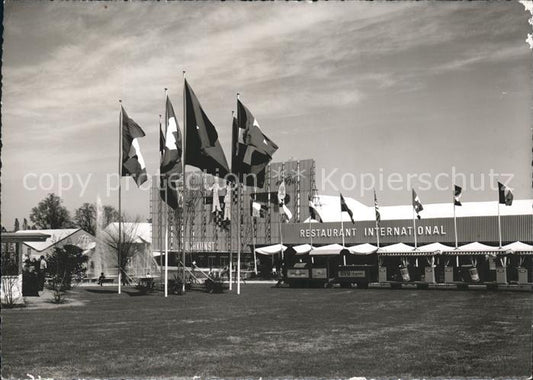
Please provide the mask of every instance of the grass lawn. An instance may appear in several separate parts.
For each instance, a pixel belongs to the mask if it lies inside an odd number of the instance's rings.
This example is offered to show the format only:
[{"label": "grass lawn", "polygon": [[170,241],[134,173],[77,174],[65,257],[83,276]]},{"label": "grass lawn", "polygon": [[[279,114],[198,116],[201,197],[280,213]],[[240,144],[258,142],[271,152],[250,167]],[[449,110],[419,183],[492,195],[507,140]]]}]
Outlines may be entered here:
[{"label": "grass lawn", "polygon": [[358,289],[291,289],[249,284],[242,287],[242,294],[227,293],[222,295],[194,292],[164,299],[159,292],[145,296],[112,293],[113,288],[77,288],[69,295],[84,305],[49,309],[22,309],[2,310],[2,377],[28,378],[26,374],[45,377],[133,377],[142,378],[159,376],[282,377],[419,376],[528,377],[531,373],[531,293],[473,291]]}]

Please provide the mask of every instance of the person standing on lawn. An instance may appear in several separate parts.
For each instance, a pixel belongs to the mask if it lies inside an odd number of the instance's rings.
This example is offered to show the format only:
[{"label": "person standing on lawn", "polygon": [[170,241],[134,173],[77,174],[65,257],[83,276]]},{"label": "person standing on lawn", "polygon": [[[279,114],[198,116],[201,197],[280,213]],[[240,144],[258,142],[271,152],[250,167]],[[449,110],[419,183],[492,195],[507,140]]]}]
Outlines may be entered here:
[{"label": "person standing on lawn", "polygon": [[42,291],[44,290],[44,285],[47,268],[47,263],[44,256],[42,255],[41,254],[38,270],[39,286],[39,290]]}]

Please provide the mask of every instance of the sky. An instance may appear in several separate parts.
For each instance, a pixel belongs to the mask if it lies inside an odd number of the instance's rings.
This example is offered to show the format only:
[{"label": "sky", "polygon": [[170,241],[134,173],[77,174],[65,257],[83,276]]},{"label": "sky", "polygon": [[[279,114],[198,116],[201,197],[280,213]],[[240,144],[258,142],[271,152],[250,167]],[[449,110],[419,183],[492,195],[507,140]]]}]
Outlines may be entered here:
[{"label": "sky", "polygon": [[[70,211],[100,196],[104,204],[117,205],[117,190],[107,188],[108,176],[117,176],[119,98],[129,114],[147,133],[140,143],[149,173],[155,174],[159,166],[158,138],[159,115],[164,113],[164,90],[166,86],[182,127],[183,71],[218,133],[229,162],[231,134],[231,111],[236,109],[236,93],[257,119],[264,132],[280,147],[273,160],[315,158],[319,193],[342,193],[371,206],[373,192],[364,190],[369,177],[412,176],[412,183],[402,182],[401,190],[375,184],[382,205],[408,204],[411,199],[410,187],[416,188],[423,203],[449,202],[452,178],[440,177],[440,186],[425,186],[420,175],[424,172],[433,181],[439,173],[463,172],[457,183],[465,189],[464,201],[495,201],[497,193],[487,185],[497,179],[489,173],[501,173],[518,199],[532,198],[532,152],[532,52],[524,41],[531,30],[524,7],[516,2],[336,2],[321,3],[205,2],[5,2],[4,16],[2,127],[2,225],[11,226],[15,217],[28,217],[32,207],[50,192],[59,193]],[[132,215],[149,216],[149,185],[139,190],[130,178],[123,179],[123,210]]]}]

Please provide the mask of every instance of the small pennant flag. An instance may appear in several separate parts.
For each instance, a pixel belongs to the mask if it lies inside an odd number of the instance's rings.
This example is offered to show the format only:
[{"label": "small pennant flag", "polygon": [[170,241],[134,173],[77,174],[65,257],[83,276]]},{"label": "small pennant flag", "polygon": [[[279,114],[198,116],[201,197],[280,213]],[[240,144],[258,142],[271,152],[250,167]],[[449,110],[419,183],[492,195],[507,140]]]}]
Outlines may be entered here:
[{"label": "small pennant flag", "polygon": [[415,211],[418,219],[421,219],[421,216],[419,214],[423,209],[423,207],[419,198],[414,189],[412,189],[412,204]]},{"label": "small pennant flag", "polygon": [[507,206],[511,206],[514,198],[513,194],[510,188],[499,182],[498,181],[499,201],[500,204],[504,204]]},{"label": "small pennant flag", "polygon": [[456,185],[454,185],[454,205],[457,206],[462,206],[462,204],[460,201],[460,199],[462,195],[462,189],[460,186]]},{"label": "small pennant flag", "polygon": [[378,224],[380,223],[381,219],[379,208],[379,207],[375,190],[374,191],[374,196],[375,214],[375,219]]},{"label": "small pennant flag", "polygon": [[341,212],[346,212],[349,214],[351,221],[351,222],[355,224],[354,217],[353,219],[353,214],[352,210],[348,207],[342,194],[340,194],[340,198],[341,214],[343,213]]},{"label": "small pennant flag", "polygon": [[122,134],[122,161],[121,176],[132,176],[138,186],[140,186],[147,181],[146,165],[140,150],[138,139],[144,137],[145,133],[142,129],[133,119],[129,118],[123,107],[121,107],[121,112],[122,126],[121,130]]},{"label": "small pennant flag", "polygon": [[260,203],[255,201],[252,201],[252,205],[251,209],[252,213],[252,216],[256,218],[263,218],[265,217],[267,213],[267,209],[266,205]]},{"label": "small pennant flag", "polygon": [[309,197],[309,208],[310,218],[319,222],[322,223],[323,221],[310,195]]}]

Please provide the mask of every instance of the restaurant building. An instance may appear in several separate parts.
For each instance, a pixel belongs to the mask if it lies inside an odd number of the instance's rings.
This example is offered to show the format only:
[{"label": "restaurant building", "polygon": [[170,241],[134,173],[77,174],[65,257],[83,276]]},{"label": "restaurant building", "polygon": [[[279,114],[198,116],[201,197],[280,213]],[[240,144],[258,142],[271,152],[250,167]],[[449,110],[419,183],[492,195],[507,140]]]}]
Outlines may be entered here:
[{"label": "restaurant building", "polygon": [[[413,209],[411,204],[396,206],[380,206],[381,222],[376,225],[374,205],[366,205],[349,197],[345,197],[348,207],[354,212],[354,224],[346,212],[341,213],[339,196],[319,195],[316,189],[316,171],[314,159],[273,163],[267,167],[264,188],[243,188],[239,203],[235,194],[231,195],[230,220],[221,223],[213,211],[213,177],[194,173],[196,190],[190,190],[186,196],[185,207],[175,211],[166,207],[155,184],[151,195],[152,245],[157,257],[164,248],[165,225],[169,225],[169,262],[171,266],[177,266],[181,251],[180,231],[184,225],[186,260],[188,265],[194,260],[199,267],[211,268],[228,266],[231,256],[235,265],[239,229],[237,223],[239,212],[241,223],[242,267],[244,271],[253,271],[255,259],[269,264],[275,262],[273,257],[254,254],[254,248],[267,247],[282,243],[287,247],[309,244],[315,247],[344,242],[345,247],[366,243],[381,247],[402,243],[414,248],[416,234],[416,246],[422,246],[432,243],[440,243],[450,248],[476,242],[495,247],[500,245],[499,225],[501,225],[501,246],[515,242],[533,244],[533,200],[514,200],[511,206],[499,205],[496,200],[489,202],[463,202],[462,206],[455,208],[455,220],[453,202],[434,204],[424,204],[424,210],[420,212],[421,219],[413,220]],[[284,203],[294,215],[289,222],[281,224],[277,196],[277,190],[283,178],[285,182],[287,195]],[[322,221],[310,220],[309,206],[310,198]],[[251,207],[253,201],[261,204],[261,217],[252,217]],[[227,189],[222,188],[218,191],[219,201],[223,206]]]}]

